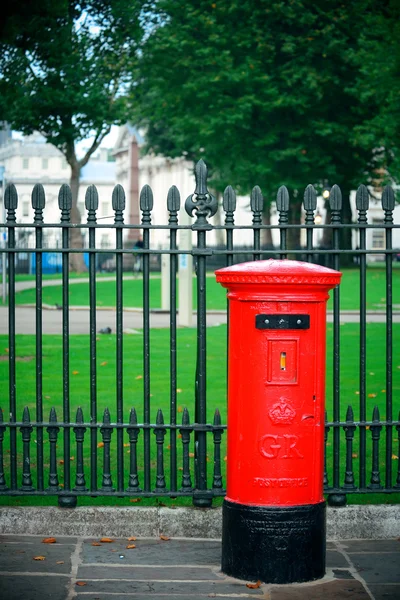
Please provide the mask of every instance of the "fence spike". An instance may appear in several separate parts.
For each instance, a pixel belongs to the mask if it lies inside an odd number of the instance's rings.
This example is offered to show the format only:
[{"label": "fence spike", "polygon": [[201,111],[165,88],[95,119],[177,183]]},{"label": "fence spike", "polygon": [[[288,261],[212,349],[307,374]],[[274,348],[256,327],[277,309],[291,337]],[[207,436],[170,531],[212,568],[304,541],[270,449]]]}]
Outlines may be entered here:
[{"label": "fence spike", "polygon": [[58,205],[60,210],[63,211],[70,211],[72,207],[72,193],[70,188],[68,184],[63,184],[60,188],[58,195]]},{"label": "fence spike", "polygon": [[26,405],[23,410],[22,422],[28,424],[30,424],[30,414],[29,409]]},{"label": "fence spike", "polygon": [[55,407],[52,407],[50,411],[49,420],[50,423],[57,423],[57,417]]},{"label": "fence spike", "polygon": [[140,210],[143,212],[148,212],[152,211],[153,207],[153,194],[152,190],[150,186],[146,184],[142,189],[140,193]]},{"label": "fence spike", "polygon": [[356,207],[358,211],[367,211],[369,207],[369,194],[368,189],[365,185],[361,184],[358,188],[356,194]]},{"label": "fence spike", "polygon": [[354,415],[352,407],[349,405],[347,409],[346,416],[346,422],[350,422],[348,423],[354,422]]},{"label": "fence spike", "polygon": [[382,208],[386,211],[393,211],[395,206],[395,195],[393,190],[391,186],[387,185],[383,190],[381,202],[382,202]]},{"label": "fence spike", "polygon": [[207,182],[207,175],[208,171],[207,166],[203,159],[200,159],[195,166],[195,177],[196,185],[195,189],[194,194],[201,195],[205,195],[208,193]]},{"label": "fence spike", "polygon": [[90,185],[87,189],[85,195],[85,206],[87,210],[88,211],[93,212],[97,211],[99,203],[99,198],[97,189],[95,185]]},{"label": "fence spike", "polygon": [[287,186],[281,186],[278,190],[277,194],[276,203],[278,212],[287,212],[289,209],[289,193],[286,187]]},{"label": "fence spike", "polygon": [[179,211],[180,207],[180,201],[181,203],[180,194],[178,188],[174,185],[169,188],[167,196],[167,209],[170,213],[172,212],[174,213]]},{"label": "fence spike", "polygon": [[190,421],[189,412],[187,408],[186,407],[183,409],[182,420],[182,425],[186,426],[190,425]]},{"label": "fence spike", "polygon": [[131,408],[129,418],[129,424],[132,425],[137,425],[137,416],[135,408]]},{"label": "fence spike", "polygon": [[78,407],[76,414],[76,423],[78,424],[82,424],[84,423],[84,419],[83,412],[81,407]]},{"label": "fence spike", "polygon": [[45,193],[44,188],[42,184],[36,183],[32,191],[31,198],[31,203],[33,208],[37,211],[41,211],[44,209],[45,205]]},{"label": "fence spike", "polygon": [[159,425],[163,425],[164,423],[164,419],[163,414],[161,409],[158,409],[156,419],[156,424]]},{"label": "fence spike", "polygon": [[379,409],[377,405],[375,405],[373,411],[372,421],[375,423],[379,423],[380,419],[380,414]]},{"label": "fence spike", "polygon": [[251,192],[250,201],[250,207],[252,212],[262,212],[263,208],[263,202],[264,202],[262,193],[260,188],[257,184],[252,190]]},{"label": "fence spike", "polygon": [[220,426],[221,424],[221,416],[220,412],[218,408],[216,408],[214,414],[213,426],[216,427]]},{"label": "fence spike", "polygon": [[108,408],[105,408],[103,415],[103,424],[109,425],[111,422],[110,412]]},{"label": "fence spike", "polygon": [[338,185],[334,184],[330,191],[329,200],[330,207],[332,211],[340,211],[342,208],[342,194],[340,189]]},{"label": "fence spike", "polygon": [[18,206],[18,194],[15,185],[11,183],[7,185],[4,194],[4,205],[7,210],[16,210]]},{"label": "fence spike", "polygon": [[124,188],[119,184],[117,184],[114,188],[112,194],[112,207],[114,211],[121,211],[125,210],[126,202],[126,198]]},{"label": "fence spike", "polygon": [[317,196],[316,191],[313,185],[309,184],[306,188],[304,194],[304,207],[306,211],[315,211],[317,206]]},{"label": "fence spike", "polygon": [[225,188],[223,196],[223,208],[226,214],[227,213],[233,213],[236,209],[236,194],[232,186],[231,187],[230,185]]}]

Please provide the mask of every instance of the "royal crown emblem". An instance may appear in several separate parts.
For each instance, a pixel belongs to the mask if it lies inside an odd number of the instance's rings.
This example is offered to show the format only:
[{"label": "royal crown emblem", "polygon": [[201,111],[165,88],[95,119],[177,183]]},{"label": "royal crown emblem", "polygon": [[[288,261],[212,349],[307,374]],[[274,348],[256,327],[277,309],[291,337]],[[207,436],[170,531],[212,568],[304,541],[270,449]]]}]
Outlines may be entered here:
[{"label": "royal crown emblem", "polygon": [[275,403],[270,409],[268,413],[273,423],[279,425],[287,425],[292,423],[296,415],[295,411],[292,407],[284,398],[280,398],[279,402]]}]

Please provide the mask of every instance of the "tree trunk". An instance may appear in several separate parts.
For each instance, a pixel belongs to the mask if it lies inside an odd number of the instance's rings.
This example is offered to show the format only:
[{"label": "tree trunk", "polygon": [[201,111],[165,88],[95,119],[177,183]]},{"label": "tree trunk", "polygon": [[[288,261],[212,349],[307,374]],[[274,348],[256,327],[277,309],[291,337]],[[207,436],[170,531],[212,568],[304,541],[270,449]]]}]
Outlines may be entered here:
[{"label": "tree trunk", "polygon": [[[74,224],[81,224],[81,216],[77,205],[80,181],[79,182],[80,174],[80,168],[78,164],[73,165],[75,166],[71,166],[71,174],[70,183],[72,198],[71,221]],[[83,253],[70,253],[69,264],[70,271],[77,272],[85,272],[87,269],[84,261],[84,257]],[[71,228],[70,233],[70,247],[76,249],[80,249],[84,248],[82,230],[79,228]]]},{"label": "tree trunk", "polygon": [[[261,233],[261,246],[266,249],[273,248],[272,236],[271,229],[264,229]],[[262,219],[263,225],[270,225],[271,221],[270,222],[271,206],[268,202],[268,204],[264,205],[264,210],[262,215]]]},{"label": "tree trunk", "polygon": [[[296,198],[293,193],[290,195],[289,214],[289,223],[299,225],[301,222],[301,216],[302,196],[298,193]],[[288,229],[287,238],[288,249],[300,249],[301,246],[300,241],[300,233],[301,231],[299,227],[298,229]],[[294,254],[293,259],[298,258]]]}]

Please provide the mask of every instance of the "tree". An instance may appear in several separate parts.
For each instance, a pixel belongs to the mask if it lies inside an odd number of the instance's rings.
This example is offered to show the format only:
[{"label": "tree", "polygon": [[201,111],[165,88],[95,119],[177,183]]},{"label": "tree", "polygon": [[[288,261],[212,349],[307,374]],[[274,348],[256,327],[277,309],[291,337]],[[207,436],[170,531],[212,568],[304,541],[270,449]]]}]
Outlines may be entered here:
[{"label": "tree", "polygon": [[[228,182],[246,194],[254,184],[260,185],[269,204],[280,185],[286,184],[291,194],[290,221],[298,224],[303,190],[308,182],[322,187],[323,182],[340,184],[344,197],[343,214],[345,222],[351,222],[349,192],[372,173],[374,166],[371,162],[373,145],[363,143],[353,130],[369,116],[368,107],[354,93],[354,80],[360,70],[355,58],[371,0],[354,0],[350,3],[340,3],[335,0],[189,0],[177,3],[172,0],[158,0],[153,5],[154,24],[143,49],[137,98],[138,115],[147,129],[148,150],[174,157],[186,153],[189,158],[203,157],[213,173],[214,186],[222,190]],[[350,229],[344,243],[350,248]],[[298,237],[291,240],[293,246],[299,243]]]},{"label": "tree", "polygon": [[354,87],[354,94],[361,98],[363,105],[368,105],[370,108],[368,117],[355,129],[359,144],[366,148],[374,148],[374,161],[376,168],[376,184],[398,182],[400,175],[400,17],[400,5],[398,0],[381,0],[377,2],[372,2],[371,7],[366,16],[366,26],[360,36],[358,53],[353,57],[354,62],[360,68]]},{"label": "tree", "polygon": [[[140,16],[143,2],[139,0],[32,0],[24,0],[6,11],[0,30],[0,114],[13,128],[27,134],[37,130],[52,144],[62,152],[71,168],[71,188],[73,201],[71,219],[73,223],[80,223],[81,219],[77,205],[80,173],[113,125],[125,123],[129,113],[128,86],[131,80],[143,31]],[[77,158],[76,143],[91,136],[94,140],[82,158]],[[82,246],[82,239],[78,229],[71,229],[71,237],[76,248]],[[72,267],[83,269],[83,255],[71,255],[73,261]]]}]

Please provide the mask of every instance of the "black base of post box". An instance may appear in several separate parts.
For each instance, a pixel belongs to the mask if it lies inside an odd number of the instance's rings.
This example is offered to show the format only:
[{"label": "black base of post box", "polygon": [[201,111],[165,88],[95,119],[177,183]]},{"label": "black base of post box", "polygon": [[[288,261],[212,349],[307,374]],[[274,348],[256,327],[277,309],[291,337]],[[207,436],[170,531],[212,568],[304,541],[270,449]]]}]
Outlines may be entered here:
[{"label": "black base of post box", "polygon": [[325,575],[326,533],[326,525],[325,502],[311,505],[284,507],[272,507],[243,505],[224,500],[223,509],[222,552],[222,572],[233,577],[246,580],[260,580],[266,583],[286,583],[312,581],[321,578]]}]

